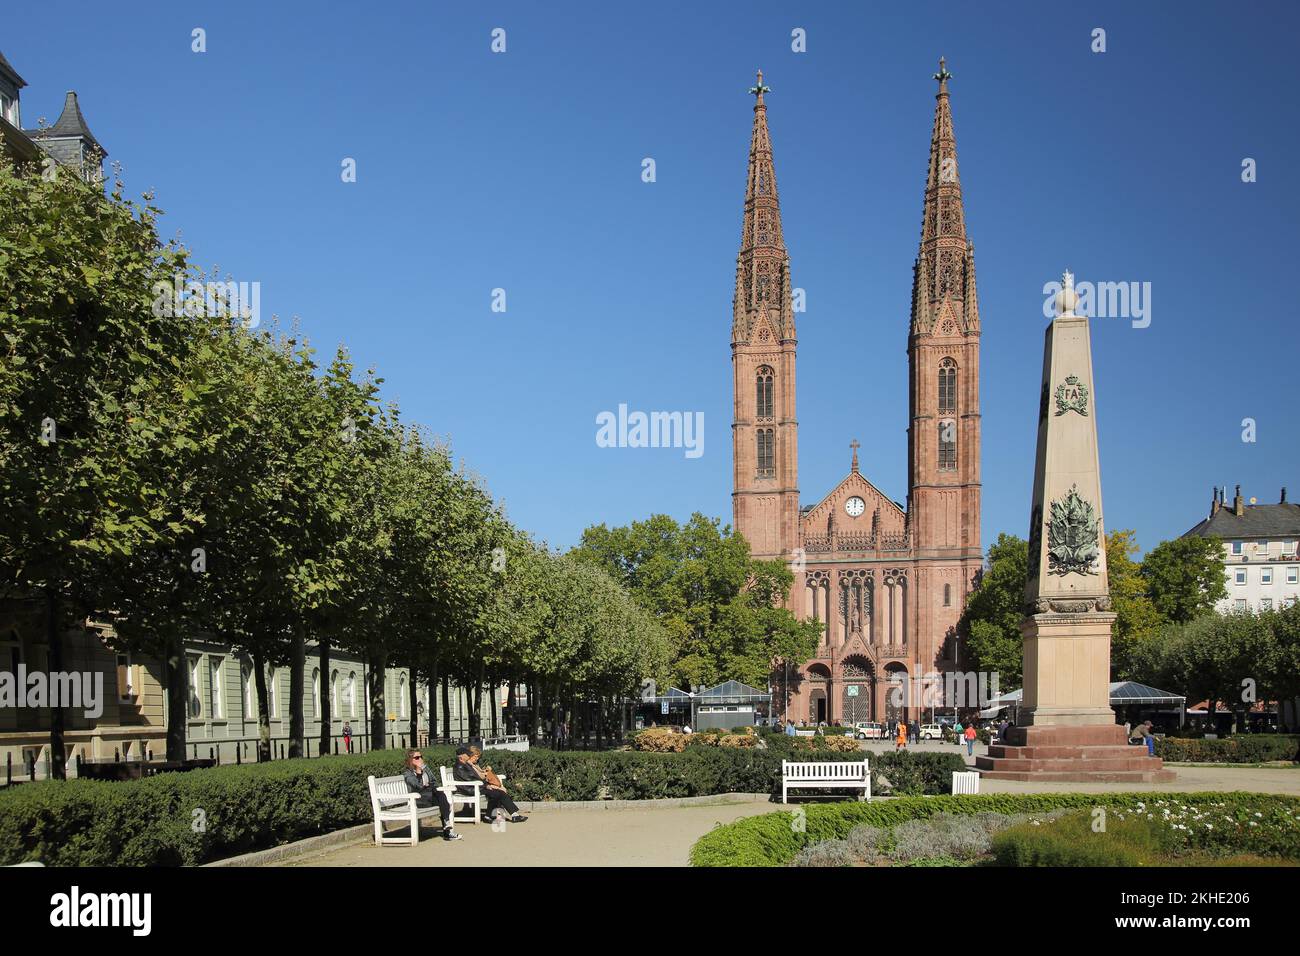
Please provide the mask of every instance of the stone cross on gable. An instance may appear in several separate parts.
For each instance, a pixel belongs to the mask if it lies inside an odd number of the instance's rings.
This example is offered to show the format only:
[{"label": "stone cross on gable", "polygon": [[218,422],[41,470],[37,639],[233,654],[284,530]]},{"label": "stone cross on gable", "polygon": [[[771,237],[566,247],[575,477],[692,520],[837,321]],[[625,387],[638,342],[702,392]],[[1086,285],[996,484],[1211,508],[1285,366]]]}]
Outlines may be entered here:
[{"label": "stone cross on gable", "polygon": [[852,451],[852,459],[851,470],[856,473],[859,469],[858,450],[861,444],[855,439],[850,442],[850,446]]}]

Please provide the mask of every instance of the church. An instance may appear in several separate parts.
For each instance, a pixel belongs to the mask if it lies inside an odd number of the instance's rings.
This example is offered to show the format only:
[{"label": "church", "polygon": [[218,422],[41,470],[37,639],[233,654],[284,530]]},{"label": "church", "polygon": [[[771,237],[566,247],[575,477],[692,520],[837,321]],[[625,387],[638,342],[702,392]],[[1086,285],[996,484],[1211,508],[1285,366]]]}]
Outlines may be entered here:
[{"label": "church", "polygon": [[959,669],[956,624],[982,565],[980,518],[979,320],[972,244],[967,236],[945,63],[941,58],[924,196],[922,224],[907,332],[909,382],[907,434],[908,486],[905,509],[860,473],[855,439],[850,470],[837,486],[802,506],[799,497],[796,371],[797,340],[789,256],[785,245],[761,71],[756,86],[740,249],[737,261],[731,339],[733,380],[733,522],[756,558],[786,560],[796,574],[787,606],[800,618],[819,621],[823,634],[813,660],[776,667],[772,679],[774,714],[800,722],[850,723],[925,717],[916,694],[889,693],[897,684],[910,689],[925,675]]}]

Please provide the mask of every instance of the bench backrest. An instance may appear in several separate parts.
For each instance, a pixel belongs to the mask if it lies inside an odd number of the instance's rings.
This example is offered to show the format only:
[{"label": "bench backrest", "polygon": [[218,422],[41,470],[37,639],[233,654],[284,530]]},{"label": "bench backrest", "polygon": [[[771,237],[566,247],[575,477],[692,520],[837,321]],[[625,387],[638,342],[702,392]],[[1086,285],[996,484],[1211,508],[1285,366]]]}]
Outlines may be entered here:
[{"label": "bench backrest", "polygon": [[380,802],[382,798],[400,798],[405,799],[410,792],[402,775],[378,778],[372,775],[368,777],[368,781],[372,803],[376,804]]},{"label": "bench backrest", "polygon": [[868,773],[868,761],[837,761],[799,762],[782,760],[783,777],[815,780],[830,779],[851,779],[858,780],[865,779]]},{"label": "bench backrest", "polygon": [[978,794],[980,777],[979,772],[954,772],[952,776],[952,794]]},{"label": "bench backrest", "polygon": [[440,766],[439,768],[442,786],[446,786],[455,783],[451,768],[444,766]]}]

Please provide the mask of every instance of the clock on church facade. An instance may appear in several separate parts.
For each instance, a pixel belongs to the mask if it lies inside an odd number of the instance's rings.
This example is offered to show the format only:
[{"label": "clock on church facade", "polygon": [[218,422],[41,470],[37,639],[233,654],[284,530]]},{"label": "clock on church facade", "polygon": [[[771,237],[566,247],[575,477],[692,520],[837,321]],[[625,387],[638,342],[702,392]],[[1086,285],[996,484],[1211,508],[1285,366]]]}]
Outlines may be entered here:
[{"label": "clock on church facade", "polygon": [[905,507],[885,494],[861,474],[855,439],[849,473],[823,497],[801,506],[798,476],[795,370],[797,338],[792,304],[790,260],[785,246],[761,72],[752,93],[756,96],[733,305],[733,520],[757,558],[788,560],[796,575],[787,605],[800,617],[821,622],[823,637],[813,660],[778,663],[772,677],[775,713],[796,721],[839,723],[921,717],[914,679],[961,668],[955,628],[981,563],[980,508],[979,320],[972,244],[967,237],[946,70],[941,59],[923,203],[923,221],[906,334],[910,368],[907,423],[908,485]]}]

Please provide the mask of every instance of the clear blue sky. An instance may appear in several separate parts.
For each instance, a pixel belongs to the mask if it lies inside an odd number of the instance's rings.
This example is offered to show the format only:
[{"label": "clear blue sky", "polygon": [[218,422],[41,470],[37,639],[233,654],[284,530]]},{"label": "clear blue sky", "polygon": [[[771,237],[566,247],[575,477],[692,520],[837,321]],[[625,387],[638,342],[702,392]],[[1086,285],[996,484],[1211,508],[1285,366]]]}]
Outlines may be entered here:
[{"label": "clear blue sky", "polygon": [[[800,487],[805,504],[819,499],[848,471],[850,439],[862,441],[862,471],[896,500],[906,496],[906,336],[938,56],[947,56],[967,218],[976,251],[982,322],[983,540],[1027,529],[1044,320],[1042,286],[1068,266],[1083,280],[1151,282],[1151,327],[1099,318],[1092,329],[1107,527],[1135,527],[1144,550],[1203,518],[1216,482],[1274,502],[1283,483],[1299,498],[1295,297],[1297,4],[1149,3],[855,5],[766,3],[132,3],[113,9],[46,0],[6,10],[0,48],[25,79],[23,125],[57,117],[65,89],[76,88],[91,129],[122,167],[131,193],[151,188],[200,261],[262,285],[262,314],[296,315],[322,352],[346,341],[360,366],[376,365],[407,418],[429,424],[504,501],[513,520],[558,547],[574,543],[587,524],[700,511],[731,520],[729,331],[755,68],[763,68],[793,283],[807,290],[808,311],[799,317]],[[705,454],[690,460],[679,450],[597,448],[595,416],[618,407],[704,412]],[[1258,160],[1258,183],[1241,183],[1242,158]],[[506,288],[508,312],[489,311],[492,288]],[[356,158],[358,182],[340,182],[342,158]],[[190,52],[192,28],[207,30],[207,53]],[[506,29],[507,53],[489,51],[492,28]],[[1106,29],[1107,52],[1090,52],[1092,28]],[[791,52],[791,30],[807,30],[807,53]],[[641,182],[642,158],[655,158],[658,182]],[[1244,417],[1257,420],[1258,442],[1241,442]]]}]

